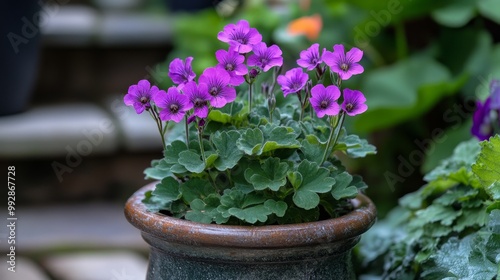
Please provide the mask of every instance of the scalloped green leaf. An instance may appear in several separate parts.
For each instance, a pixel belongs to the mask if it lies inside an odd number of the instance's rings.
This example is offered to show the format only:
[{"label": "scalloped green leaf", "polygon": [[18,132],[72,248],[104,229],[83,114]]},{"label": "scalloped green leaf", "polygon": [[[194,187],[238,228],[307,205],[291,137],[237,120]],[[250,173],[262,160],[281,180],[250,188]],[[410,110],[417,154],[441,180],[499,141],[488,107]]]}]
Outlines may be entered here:
[{"label": "scalloped green leaf", "polygon": [[282,148],[300,148],[300,142],[296,139],[298,135],[293,128],[280,126],[277,126],[273,124],[268,124],[260,128],[263,130],[264,142],[259,155],[263,153],[271,151]]},{"label": "scalloped green leaf", "polygon": [[335,183],[335,179],[327,176],[329,176],[329,170],[320,166],[316,163],[305,160],[298,165],[297,171],[302,177],[302,181],[299,187],[295,191],[293,198],[295,205],[301,208],[308,210],[317,207],[320,201],[318,193],[325,193],[330,191]]},{"label": "scalloped green leaf", "polygon": [[272,199],[269,199],[264,202],[264,206],[277,216],[279,217],[283,217],[285,214],[288,207],[286,203],[283,201],[276,201]]},{"label": "scalloped green leaf", "polygon": [[200,155],[192,151],[188,150],[186,151],[182,151],[179,155],[179,164],[180,164],[185,167],[188,171],[196,173],[200,173],[204,171],[205,167],[205,163],[202,160]]},{"label": "scalloped green leaf", "polygon": [[228,210],[229,214],[236,217],[241,220],[245,221],[252,224],[256,223],[257,221],[262,222],[266,222],[268,218],[269,215],[272,214],[272,211],[263,205],[256,205],[246,208],[243,209],[239,208],[231,208]]},{"label": "scalloped green leaf", "polygon": [[161,201],[161,203],[166,204],[176,200],[180,199],[182,195],[179,188],[180,184],[175,178],[171,177],[165,177],[161,182],[157,184],[155,189],[152,193],[152,197],[153,195],[157,201]]},{"label": "scalloped green leaf", "polygon": [[198,178],[192,178],[185,182],[180,185],[180,191],[182,195],[183,199],[189,203],[195,199],[204,199],[214,191],[213,187],[210,182],[204,179]]},{"label": "scalloped green leaf", "polygon": [[343,172],[335,176],[335,183],[332,188],[331,193],[334,198],[338,200],[346,198],[354,198],[358,193],[358,189],[356,186],[352,185],[353,177],[349,174],[347,172]]},{"label": "scalloped green leaf", "polygon": [[451,27],[461,27],[467,24],[475,15],[475,5],[474,1],[466,0],[456,0],[441,8],[437,9],[432,12],[432,17],[439,23],[446,26]]},{"label": "scalloped green leaf", "polygon": [[220,197],[215,194],[211,194],[204,199],[195,199],[190,203],[191,210],[186,213],[185,218],[188,220],[201,223],[206,223],[206,224],[214,222],[218,224],[224,223],[228,221],[228,217],[223,217],[217,208],[220,204]]},{"label": "scalloped green leaf", "polygon": [[171,164],[175,164],[180,162],[178,162],[180,155],[180,153],[184,151],[189,150],[184,142],[179,140],[174,140],[171,144],[167,146],[164,153],[165,157],[164,158],[166,163]]},{"label": "scalloped green leaf", "polygon": [[150,179],[161,180],[166,177],[173,175],[171,169],[170,170],[170,165],[166,164],[164,159],[160,159],[162,160],[156,160],[152,161],[151,166],[151,167],[144,169],[145,179]]},{"label": "scalloped green leaf", "polygon": [[240,134],[236,131],[229,131],[220,133],[218,132],[214,134],[211,140],[217,150],[218,158],[214,162],[214,166],[220,171],[224,171],[233,168],[238,162],[244,154],[241,150],[235,148],[235,144],[238,140],[240,138]]},{"label": "scalloped green leaf", "polygon": [[281,187],[285,185],[287,181],[286,178],[289,167],[288,163],[282,162],[281,163],[279,158],[268,158],[259,166],[253,166],[245,170],[245,177],[247,181],[253,185],[256,190],[260,190],[269,189],[276,191]]},{"label": "scalloped green leaf", "polygon": [[368,143],[367,139],[362,139],[355,135],[346,135],[346,131],[344,127],[342,129],[341,135],[337,143],[334,148],[334,150],[342,151],[346,153],[349,157],[354,158],[361,158],[370,155],[376,154],[376,147]]},{"label": "scalloped green leaf", "polygon": [[326,144],[320,142],[317,136],[313,135],[307,135],[301,142],[301,146],[300,150],[301,150],[304,156],[304,158],[310,161],[320,164],[322,160],[324,152],[326,148]]},{"label": "scalloped green leaf", "polygon": [[498,185],[491,187],[494,183],[500,181],[500,136],[496,134],[496,136],[489,139],[489,141],[484,141],[480,143],[481,149],[478,157],[476,162],[472,166],[472,171],[479,179],[491,196],[500,196],[498,188]]},{"label": "scalloped green leaf", "polygon": [[262,132],[260,129],[256,128],[251,128],[253,129],[247,129],[241,136],[236,143],[237,147],[246,154],[249,155],[254,155],[258,153],[258,152],[261,148],[264,141],[264,137]]}]

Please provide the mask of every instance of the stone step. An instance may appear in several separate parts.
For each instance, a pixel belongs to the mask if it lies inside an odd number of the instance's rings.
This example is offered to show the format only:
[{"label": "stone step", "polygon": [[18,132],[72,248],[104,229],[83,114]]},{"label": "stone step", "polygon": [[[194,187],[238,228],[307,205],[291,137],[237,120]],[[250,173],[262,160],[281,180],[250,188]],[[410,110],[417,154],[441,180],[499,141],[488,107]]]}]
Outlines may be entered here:
[{"label": "stone step", "polygon": [[26,158],[68,156],[72,157],[102,154],[109,154],[116,151],[119,145],[118,138],[119,133],[109,114],[98,106],[84,103],[78,104],[66,104],[35,107],[23,113],[0,117],[0,158]]},{"label": "stone step", "polygon": [[[107,203],[85,203],[87,204],[73,205],[40,206],[31,208],[19,207],[16,211],[17,220],[16,225],[16,249],[18,254],[28,254],[33,252],[48,251],[60,248],[75,249],[84,248],[100,249],[117,248],[147,251],[148,246],[142,239],[139,231],[126,221],[123,211],[123,205]],[[0,229],[1,240],[0,245],[0,250],[6,251],[7,243],[3,241],[8,229]],[[0,216],[5,221],[6,210]]]},{"label": "stone step", "polygon": [[147,259],[141,256],[127,251],[115,251],[111,252],[69,253],[49,256],[44,259],[43,264],[47,269],[49,273],[59,280],[140,280],[145,279],[147,268]]},{"label": "stone step", "polygon": [[5,265],[7,260],[3,253],[0,259],[1,264],[2,262],[2,269],[0,269],[0,279],[7,280],[51,280],[46,274],[39,266],[29,259],[22,257],[17,256],[15,260],[15,265],[14,272],[9,270],[8,271],[9,264]]}]

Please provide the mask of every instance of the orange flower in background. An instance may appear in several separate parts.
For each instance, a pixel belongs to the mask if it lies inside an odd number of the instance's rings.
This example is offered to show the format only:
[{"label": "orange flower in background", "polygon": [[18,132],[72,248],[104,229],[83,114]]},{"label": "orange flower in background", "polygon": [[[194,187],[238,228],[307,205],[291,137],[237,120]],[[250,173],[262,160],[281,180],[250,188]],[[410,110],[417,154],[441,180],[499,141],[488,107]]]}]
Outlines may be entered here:
[{"label": "orange flower in background", "polygon": [[292,35],[304,35],[310,40],[316,40],[321,32],[322,26],[322,17],[318,14],[313,14],[315,15],[301,17],[297,19],[290,22],[287,29],[288,33]]}]

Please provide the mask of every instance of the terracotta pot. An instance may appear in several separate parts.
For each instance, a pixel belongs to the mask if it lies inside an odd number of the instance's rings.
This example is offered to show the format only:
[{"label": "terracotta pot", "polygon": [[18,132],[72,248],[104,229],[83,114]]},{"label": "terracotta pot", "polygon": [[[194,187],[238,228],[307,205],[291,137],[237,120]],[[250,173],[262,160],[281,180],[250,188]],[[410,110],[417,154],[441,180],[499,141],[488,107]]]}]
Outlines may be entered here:
[{"label": "terracotta pot", "polygon": [[251,280],[274,279],[301,279],[355,279],[350,258],[351,249],[359,240],[361,235],[372,226],[376,218],[376,208],[368,197],[360,194],[353,202],[355,210],[339,218],[307,223],[284,225],[254,226],[234,226],[197,223],[147,211],[142,201],[145,192],[153,189],[155,184],[149,184],[135,193],[126,203],[125,214],[129,222],[142,231],[142,237],[151,247],[147,277],[148,280],[201,279],[247,279]]}]

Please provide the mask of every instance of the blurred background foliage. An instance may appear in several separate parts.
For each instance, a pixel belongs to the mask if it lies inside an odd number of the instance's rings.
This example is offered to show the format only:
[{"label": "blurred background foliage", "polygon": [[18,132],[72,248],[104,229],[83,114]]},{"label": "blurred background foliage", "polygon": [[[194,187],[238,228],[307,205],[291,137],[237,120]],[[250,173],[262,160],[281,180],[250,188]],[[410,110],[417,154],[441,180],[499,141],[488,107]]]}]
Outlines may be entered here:
[{"label": "blurred background foliage", "polygon": [[[344,44],[346,48],[357,47],[364,51],[363,63],[365,72],[350,79],[346,86],[352,88],[360,88],[367,98],[369,111],[348,121],[350,130],[368,137],[378,148],[378,155],[350,164],[353,171],[361,173],[370,186],[366,193],[377,203],[381,216],[397,204],[398,197],[417,189],[423,184],[422,175],[435,167],[441,159],[448,157],[458,143],[471,137],[469,131],[476,98],[487,95],[490,79],[500,77],[500,1],[492,0],[386,0],[382,1],[360,0],[313,0],[283,1],[245,0],[216,1],[215,8],[195,12],[175,13],[174,49],[159,66],[155,82],[165,89],[172,85],[167,76],[168,65],[172,58],[194,56],[193,67],[199,77],[204,68],[216,65],[215,50],[227,47],[216,39],[217,33],[227,24],[244,18],[263,35],[263,41],[278,44],[284,53],[286,68],[294,67],[300,51],[317,42],[324,48],[332,50],[334,44]],[[319,16],[320,33],[309,36],[292,34],[289,28],[291,23],[299,19]],[[318,23],[305,20],[304,25]],[[312,26],[303,26],[307,32]]]}]

